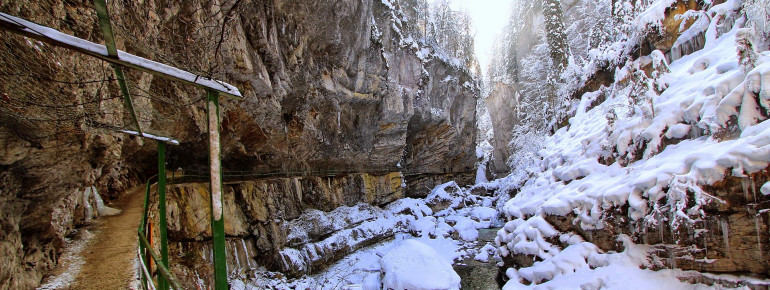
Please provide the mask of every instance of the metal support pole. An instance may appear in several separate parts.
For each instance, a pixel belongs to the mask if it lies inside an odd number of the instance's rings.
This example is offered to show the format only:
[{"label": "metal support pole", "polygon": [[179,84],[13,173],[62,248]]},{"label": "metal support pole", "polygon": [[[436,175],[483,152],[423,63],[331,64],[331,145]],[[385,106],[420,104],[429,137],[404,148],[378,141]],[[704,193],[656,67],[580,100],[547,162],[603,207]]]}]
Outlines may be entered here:
[{"label": "metal support pole", "polygon": [[[167,229],[166,206],[166,174],[165,157],[166,145],[164,142],[158,141],[158,198],[159,204],[158,208],[159,212],[160,236],[161,242],[161,257],[163,265],[168,269],[170,265],[169,264],[168,252]],[[169,289],[168,281],[160,274],[158,278],[159,285],[158,289],[163,290]]]},{"label": "metal support pole", "polygon": [[[99,21],[99,25],[102,31],[105,42],[105,46],[109,57],[114,58],[119,58],[114,35],[107,8],[106,0],[94,0],[94,5]],[[118,65],[112,64],[121,92],[124,98],[124,106],[129,113],[139,135],[143,135],[133,104],[122,68]]]},{"label": "metal support pole", "polygon": [[211,219],[212,227],[215,280],[215,289],[220,290],[224,290],[228,289],[224,223],[223,214],[222,173],[221,169],[220,142],[220,119],[219,94],[215,91],[211,90],[207,90],[207,104],[208,124],[209,142],[210,176]]}]

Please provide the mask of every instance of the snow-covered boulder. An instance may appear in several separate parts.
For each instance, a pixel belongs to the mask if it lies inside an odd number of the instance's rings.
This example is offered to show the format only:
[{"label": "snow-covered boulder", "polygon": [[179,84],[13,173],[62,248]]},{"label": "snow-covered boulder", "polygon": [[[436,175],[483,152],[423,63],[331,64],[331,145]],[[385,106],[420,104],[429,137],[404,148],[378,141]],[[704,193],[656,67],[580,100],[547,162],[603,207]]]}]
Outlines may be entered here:
[{"label": "snow-covered boulder", "polygon": [[462,190],[454,180],[435,187],[425,199],[426,204],[435,212],[438,212],[448,208],[458,208],[462,206],[464,198],[463,197],[464,194]]},{"label": "snow-covered boulder", "polygon": [[411,239],[405,241],[382,257],[381,262],[382,269],[385,274],[382,280],[383,289],[401,290],[402,289],[419,290],[460,289],[460,277],[453,269],[451,265],[437,252],[429,246],[417,240]]}]

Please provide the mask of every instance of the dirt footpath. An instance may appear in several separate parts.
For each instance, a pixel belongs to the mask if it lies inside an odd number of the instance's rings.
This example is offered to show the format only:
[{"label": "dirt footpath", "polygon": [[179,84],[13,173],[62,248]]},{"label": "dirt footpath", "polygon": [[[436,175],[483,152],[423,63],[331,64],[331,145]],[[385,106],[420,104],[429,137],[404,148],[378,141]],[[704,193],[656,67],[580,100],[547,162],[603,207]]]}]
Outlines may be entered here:
[{"label": "dirt footpath", "polygon": [[93,231],[94,236],[92,241],[82,250],[81,255],[85,261],[79,273],[70,287],[74,289],[130,289],[133,283],[135,272],[135,259],[137,252],[137,229],[141,218],[144,195],[144,186],[139,186],[121,197],[110,206],[123,210],[122,214],[100,218]]}]

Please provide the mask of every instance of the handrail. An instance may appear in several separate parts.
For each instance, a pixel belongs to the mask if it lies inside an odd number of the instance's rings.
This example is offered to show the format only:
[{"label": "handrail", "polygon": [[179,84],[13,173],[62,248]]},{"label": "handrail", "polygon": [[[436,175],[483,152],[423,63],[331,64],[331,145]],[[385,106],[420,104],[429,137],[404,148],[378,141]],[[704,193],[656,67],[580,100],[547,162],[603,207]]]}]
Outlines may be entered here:
[{"label": "handrail", "polygon": [[149,275],[149,261],[146,261],[142,256],[143,252],[147,252],[155,263],[155,264],[161,276],[162,275],[173,289],[183,289],[173,274],[168,270],[167,265],[164,264],[147,239],[144,233],[146,229],[149,210],[150,189],[153,183],[153,179],[157,179],[157,175],[154,175],[147,180],[145,190],[145,196],[143,208],[143,214],[137,232],[139,240],[139,250],[138,255],[144,271],[140,272],[143,288],[147,289],[146,283],[149,282],[153,289],[157,288],[152,281],[152,279]]},{"label": "handrail", "polygon": [[[344,168],[326,169],[304,170],[297,169],[281,170],[276,169],[270,170],[238,171],[240,170],[224,171],[222,175],[225,181],[242,181],[247,178],[293,177],[302,176],[321,176],[325,177],[359,173],[374,174],[384,174],[394,172],[400,172],[405,176],[409,176],[425,174],[445,174],[473,172],[471,171],[453,171],[431,172],[420,172],[413,170],[405,170],[402,168],[395,167],[391,168]],[[181,175],[177,175],[173,170],[168,177],[168,183],[186,183],[198,181],[207,181],[210,177],[209,172],[201,170],[191,170],[183,169]]]},{"label": "handrail", "polygon": [[151,182],[153,178],[157,178],[157,174],[147,179],[145,193],[145,199],[143,205],[143,214],[142,219],[140,222],[139,230],[143,232],[145,229],[146,223],[148,216],[149,204],[150,188],[152,183]]},{"label": "handrail", "polygon": [[177,281],[176,279],[162,263],[160,258],[156,252],[151,248],[151,246],[147,240],[145,235],[141,232],[138,232],[139,239],[141,243],[147,250],[150,255],[155,262],[159,271],[166,279],[170,285],[174,289],[183,289]]},{"label": "handrail", "polygon": [[[147,264],[142,256],[142,249],[145,247],[140,247],[137,249],[137,253],[139,258],[139,264],[140,262],[142,272],[140,273],[144,276],[142,276],[142,284],[143,288],[146,288],[147,283],[144,282],[146,282],[146,278],[144,277],[150,277],[151,275],[149,272],[149,270],[146,265],[148,265]],[[155,284],[150,283],[149,286],[150,290],[154,290],[156,289],[154,285]]]}]

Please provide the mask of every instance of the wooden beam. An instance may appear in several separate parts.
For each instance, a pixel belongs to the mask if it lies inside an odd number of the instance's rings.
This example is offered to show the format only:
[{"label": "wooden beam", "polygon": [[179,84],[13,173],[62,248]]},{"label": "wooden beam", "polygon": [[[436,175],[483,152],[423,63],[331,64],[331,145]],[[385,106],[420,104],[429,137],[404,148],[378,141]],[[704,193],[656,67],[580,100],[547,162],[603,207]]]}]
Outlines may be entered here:
[{"label": "wooden beam", "polygon": [[108,50],[105,46],[62,33],[54,29],[0,12],[0,29],[8,31],[45,42],[52,45],[69,49],[98,58],[111,63],[150,73],[160,77],[193,85],[202,88],[215,91],[223,96],[242,100],[242,95],[238,89],[230,84],[201,76],[173,67],[137,56],[118,50],[117,57],[110,56]]}]

